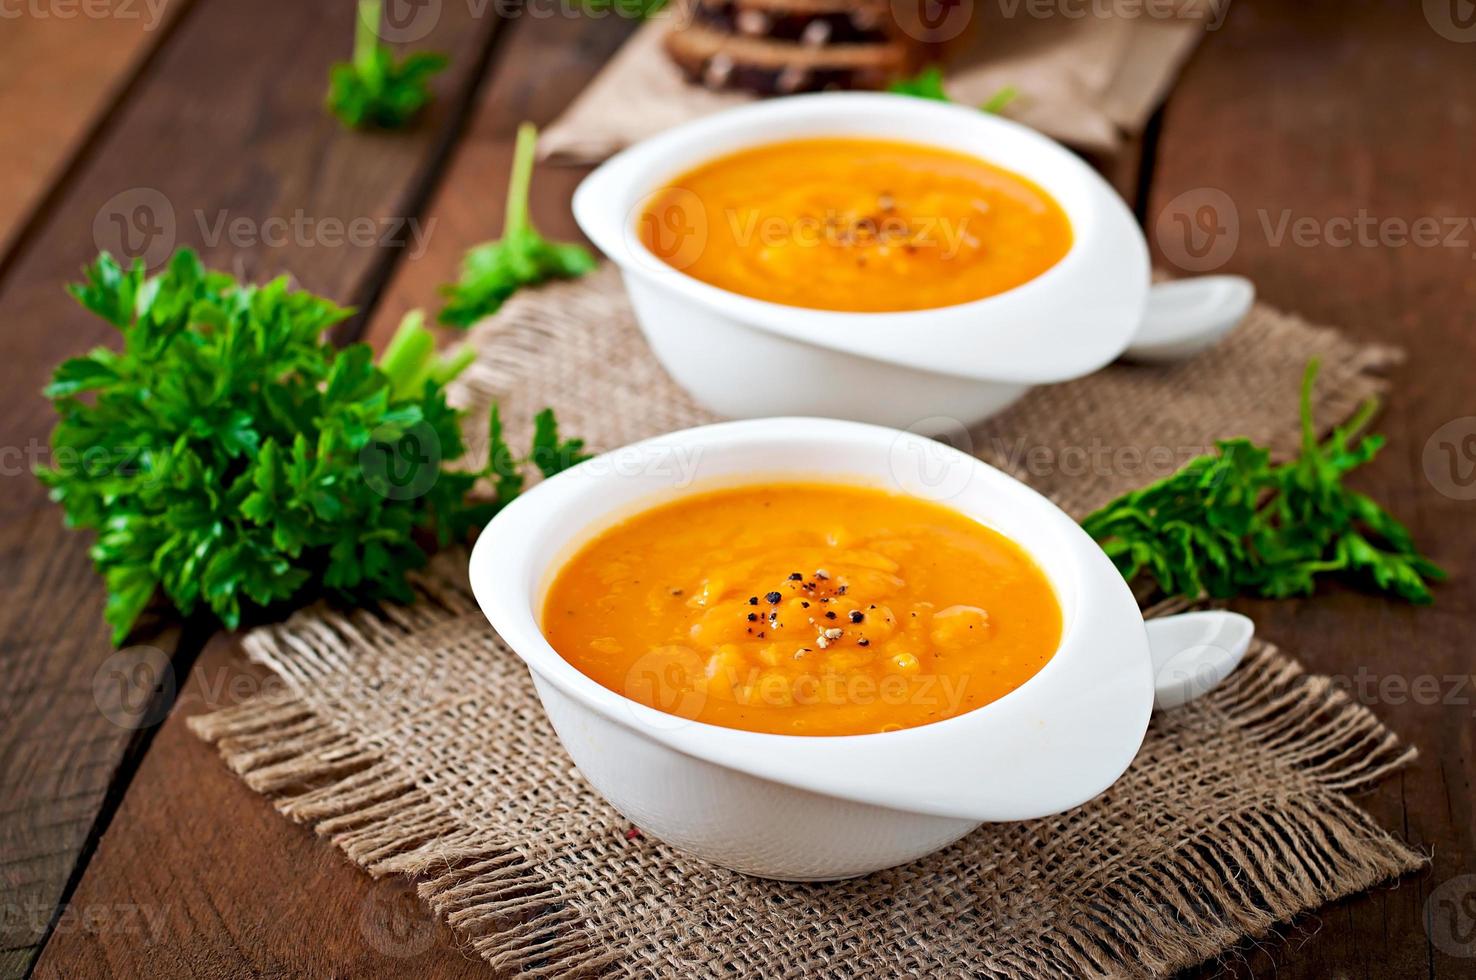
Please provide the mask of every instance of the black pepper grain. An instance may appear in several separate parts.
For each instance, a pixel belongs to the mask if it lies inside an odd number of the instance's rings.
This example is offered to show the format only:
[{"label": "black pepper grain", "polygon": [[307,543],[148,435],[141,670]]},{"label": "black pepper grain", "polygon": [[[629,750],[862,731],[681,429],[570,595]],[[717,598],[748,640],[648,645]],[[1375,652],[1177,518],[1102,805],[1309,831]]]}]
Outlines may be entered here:
[{"label": "black pepper grain", "polygon": [[852,610],[849,615],[850,622],[855,623],[861,623],[864,619],[864,614],[859,610]]},{"label": "black pepper grain", "polygon": [[765,599],[771,604],[778,604],[782,599],[782,594],[777,591],[772,591],[766,594]]}]

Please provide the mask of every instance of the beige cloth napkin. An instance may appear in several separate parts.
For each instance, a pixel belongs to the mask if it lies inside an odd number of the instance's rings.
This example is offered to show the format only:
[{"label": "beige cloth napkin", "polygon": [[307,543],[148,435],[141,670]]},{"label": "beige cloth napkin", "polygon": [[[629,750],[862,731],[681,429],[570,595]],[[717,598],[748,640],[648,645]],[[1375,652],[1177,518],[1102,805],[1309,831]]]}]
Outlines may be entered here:
[{"label": "beige cloth napkin", "polygon": [[[946,72],[949,95],[961,102],[981,103],[1009,85],[1020,94],[1002,113],[1082,150],[1109,152],[1142,129],[1203,34],[1222,25],[1228,0],[1182,3],[1175,0],[962,0],[980,20],[973,43],[951,60]],[[710,91],[687,83],[660,46],[678,14],[657,16],[638,31],[567,110],[544,132],[540,146],[543,157],[563,162],[596,162],[643,138],[688,120],[752,100],[744,93]]]}]

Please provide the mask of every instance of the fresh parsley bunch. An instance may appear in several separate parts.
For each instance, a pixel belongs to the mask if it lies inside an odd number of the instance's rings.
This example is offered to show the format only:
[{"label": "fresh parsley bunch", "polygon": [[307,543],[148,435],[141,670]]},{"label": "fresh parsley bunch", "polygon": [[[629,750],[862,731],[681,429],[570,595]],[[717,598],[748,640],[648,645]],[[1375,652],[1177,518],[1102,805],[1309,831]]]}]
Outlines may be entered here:
[{"label": "fresh parsley bunch", "polygon": [[397,128],[405,124],[432,98],[428,80],[447,66],[448,58],[438,53],[417,52],[397,61],[389,47],[380,42],[377,33],[381,15],[381,0],[361,0],[358,9],[352,61],[335,63],[330,70],[330,81],[326,105],[349,128],[360,128],[371,125],[386,128]]},{"label": "fresh parsley bunch", "polygon": [[1377,434],[1353,441],[1377,407],[1371,402],[1321,444],[1316,438],[1310,401],[1318,364],[1314,360],[1305,371],[1301,395],[1302,449],[1299,458],[1284,464],[1271,464],[1269,451],[1243,438],[1218,442],[1216,454],[1196,458],[1169,478],[1121,497],[1087,517],[1083,524],[1129,580],[1148,574],[1167,595],[1228,597],[1243,594],[1277,598],[1312,593],[1319,575],[1339,574],[1371,581],[1377,588],[1421,604],[1433,600],[1427,583],[1445,578],[1444,571],[1418,553],[1407,529],[1370,498],[1343,485],[1344,475],[1372,459],[1385,441]]},{"label": "fresh parsley bunch", "polygon": [[[894,81],[887,87],[890,92],[936,101],[949,102],[955,101],[946,93],[943,84],[943,74],[939,66],[929,66],[913,77]],[[1012,86],[1005,86],[979,106],[980,110],[992,114],[998,114],[1019,96],[1018,90]]]},{"label": "fresh parsley bunch", "polygon": [[[405,574],[427,560],[420,540],[458,541],[522,488],[510,475],[531,460],[547,475],[584,459],[579,440],[560,441],[551,413],[540,415],[532,457],[514,457],[501,440],[482,470],[445,468],[465,456],[460,413],[446,404],[444,384],[469,361],[468,352],[442,360],[418,316],[409,317],[377,365],[365,344],[336,349],[322,335],[351,312],[325,299],[289,288],[285,278],[257,287],[205,269],[193,252],[184,250],[157,276],[147,278],[141,262],[126,270],[104,253],[70,290],[83,306],[122,332],[121,351],[103,347],[60,365],[45,393],[61,416],[51,436],[52,462],[37,473],[63,507],[68,525],[98,532],[90,555],[107,583],[106,617],[120,643],[158,591],[185,615],[204,605],[233,629],[247,610],[326,594],[351,601],[412,598]],[[493,502],[468,499],[473,485],[490,475],[501,497]]]},{"label": "fresh parsley bunch", "polygon": [[501,239],[477,245],[465,253],[459,282],[441,288],[449,300],[439,315],[440,322],[465,328],[497,310],[519,288],[552,279],[578,277],[596,268],[594,257],[583,245],[548,241],[534,228],[529,217],[528,200],[538,133],[533,125],[525,122],[518,130]]}]

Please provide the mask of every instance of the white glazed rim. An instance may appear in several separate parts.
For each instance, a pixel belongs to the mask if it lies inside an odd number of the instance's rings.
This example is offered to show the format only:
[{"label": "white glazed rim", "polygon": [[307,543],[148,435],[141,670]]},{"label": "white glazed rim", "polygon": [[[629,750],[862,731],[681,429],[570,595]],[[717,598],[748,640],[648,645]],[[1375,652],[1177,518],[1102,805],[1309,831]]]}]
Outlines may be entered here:
[{"label": "white glazed rim", "polygon": [[[994,821],[1028,819],[1061,812],[1096,796],[1120,776],[1140,747],[1152,706],[1152,671],[1143,621],[1131,591],[1107,558],[1075,522],[1032,489],[980,461],[912,434],[870,425],[826,419],[765,419],[717,424],[669,434],[627,448],[651,454],[676,445],[713,454],[760,451],[778,445],[876,450],[879,472],[895,445],[925,444],[934,452],[952,453],[990,495],[999,495],[1018,522],[1040,522],[1061,546],[1060,571],[1050,576],[1068,611],[1062,641],[1054,659],[1023,686],[989,705],[938,723],[888,733],[846,736],[800,736],[745,732],[677,718],[602,687],[559,656],[542,636],[537,609],[553,560],[538,557],[552,539],[580,542],[629,511],[610,501],[621,476],[588,463],[546,481],[511,503],[482,531],[471,556],[470,580],[479,604],[504,641],[539,677],[585,708],[678,752],[763,779],[837,798],[938,816]],[[571,511],[597,509],[604,517],[576,522]]]},{"label": "white glazed rim", "polygon": [[[1051,383],[1090,374],[1122,354],[1141,321],[1149,285],[1148,249],[1140,227],[1117,193],[1087,164],[1070,151],[1028,127],[973,108],[884,93],[824,93],[769,100],[726,110],[668,129],[615,155],[584,179],[573,195],[573,213],[581,229],[622,271],[749,325],[812,344],[946,374],[1020,383]],[[792,136],[855,135],[859,133],[950,148],[995,160],[986,145],[1008,146],[1012,155],[1035,164],[997,161],[1040,184],[1060,202],[1073,226],[1074,242],[1066,256],[1040,276],[1008,291],[968,303],[919,311],[864,313],[817,310],[754,299],[702,282],[671,266],[650,252],[633,232],[633,214],[647,195],[701,162],[740,147],[759,145]]]}]

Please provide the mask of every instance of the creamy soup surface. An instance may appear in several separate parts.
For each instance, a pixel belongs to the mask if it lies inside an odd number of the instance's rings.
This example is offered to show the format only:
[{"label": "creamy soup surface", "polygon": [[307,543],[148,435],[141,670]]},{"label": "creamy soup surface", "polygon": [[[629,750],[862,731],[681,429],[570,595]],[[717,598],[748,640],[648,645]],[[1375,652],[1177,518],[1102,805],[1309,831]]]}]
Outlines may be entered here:
[{"label": "creamy soup surface", "polygon": [[936,722],[986,705],[1025,683],[1051,659],[1062,636],[1062,610],[1044,573],[1019,546],[999,533],[941,505],[873,489],[817,483],[786,483],[726,489],[683,498],[645,511],[599,534],[560,568],[545,598],[541,626],[551,645],[564,659],[604,687],[668,713],[732,728],[795,735],[838,735],[880,732]]},{"label": "creamy soup surface", "polygon": [[992,296],[1032,280],[1064,258],[1074,239],[1070,221],[1056,200],[1030,179],[969,155],[906,142],[848,138],[793,140],[760,146],[715,159],[675,179],[648,199],[637,220],[641,242],[660,259],[700,280],[742,295],[788,305],[837,311],[890,312],[948,306]]}]

